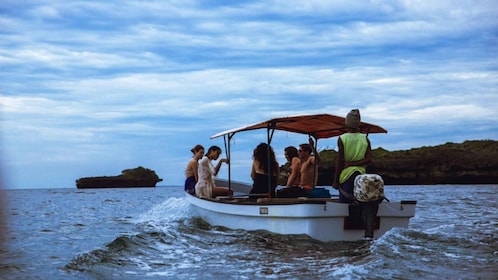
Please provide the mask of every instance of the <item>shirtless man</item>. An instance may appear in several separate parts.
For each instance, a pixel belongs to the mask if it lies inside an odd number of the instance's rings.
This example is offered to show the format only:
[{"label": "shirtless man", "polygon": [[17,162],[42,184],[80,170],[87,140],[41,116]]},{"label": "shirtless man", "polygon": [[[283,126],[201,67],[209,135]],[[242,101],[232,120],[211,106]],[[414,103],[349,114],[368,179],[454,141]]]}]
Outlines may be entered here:
[{"label": "shirtless man", "polygon": [[[316,186],[318,179],[318,165],[321,160],[320,156],[315,147],[313,139],[310,136],[309,140],[309,144],[300,144],[298,152],[301,160],[301,168],[300,172],[301,176],[300,186],[304,188],[309,191]],[[313,152],[314,156],[311,155]]]}]

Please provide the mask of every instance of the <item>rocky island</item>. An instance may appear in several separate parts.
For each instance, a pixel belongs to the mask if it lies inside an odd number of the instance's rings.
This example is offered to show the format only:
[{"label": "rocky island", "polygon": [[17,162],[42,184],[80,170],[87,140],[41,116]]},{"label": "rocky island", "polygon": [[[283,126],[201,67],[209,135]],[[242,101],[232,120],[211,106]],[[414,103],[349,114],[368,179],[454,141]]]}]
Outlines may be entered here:
[{"label": "rocky island", "polygon": [[77,188],[123,188],[146,187],[155,187],[157,182],[162,181],[154,171],[150,169],[139,166],[139,167],[132,169],[126,169],[122,171],[122,174],[115,176],[86,177],[76,180],[76,184]]},{"label": "rocky island", "polygon": [[[389,151],[382,148],[373,149],[373,163],[367,167],[367,173],[375,173],[382,176],[386,185],[422,185],[445,184],[498,184],[498,141],[490,140],[474,140],[461,143],[447,143],[437,146],[426,146],[409,150]],[[330,186],[333,181],[335,170],[335,163],[337,156],[337,150],[322,150],[320,154],[322,161],[319,166],[319,172],[318,185]],[[285,184],[287,178],[286,171],[288,166],[282,165],[281,170],[280,183]]]}]

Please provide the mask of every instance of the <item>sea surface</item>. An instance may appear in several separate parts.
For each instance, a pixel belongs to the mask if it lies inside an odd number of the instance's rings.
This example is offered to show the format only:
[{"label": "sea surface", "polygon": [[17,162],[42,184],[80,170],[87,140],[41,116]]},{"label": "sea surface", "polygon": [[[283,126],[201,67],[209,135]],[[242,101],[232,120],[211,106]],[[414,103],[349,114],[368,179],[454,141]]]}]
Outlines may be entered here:
[{"label": "sea surface", "polygon": [[250,232],[210,226],[192,215],[190,206],[185,199],[182,187],[167,187],[123,189],[52,189],[0,190],[4,218],[0,225],[4,241],[0,253],[0,279],[498,279],[498,185],[438,185],[434,186],[385,186],[385,192],[390,201],[417,200],[416,216],[412,218],[408,229],[394,229],[375,241],[341,242],[319,242],[304,236],[288,236],[259,231]]}]

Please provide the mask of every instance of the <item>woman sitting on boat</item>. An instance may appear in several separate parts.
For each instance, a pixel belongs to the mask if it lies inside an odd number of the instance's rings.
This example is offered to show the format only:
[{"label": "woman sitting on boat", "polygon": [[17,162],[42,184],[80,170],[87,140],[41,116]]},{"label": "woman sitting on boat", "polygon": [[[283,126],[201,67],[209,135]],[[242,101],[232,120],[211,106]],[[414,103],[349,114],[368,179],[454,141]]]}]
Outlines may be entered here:
[{"label": "woman sitting on boat", "polygon": [[203,157],[199,163],[198,173],[199,179],[195,186],[195,194],[199,197],[212,198],[217,196],[221,196],[232,195],[233,191],[227,188],[223,187],[217,187],[215,184],[214,178],[218,173],[221,166],[222,162],[228,163],[228,160],[226,158],[220,159],[216,167],[213,166],[212,161],[218,159],[222,151],[220,147],[216,146],[211,146],[208,150],[207,154]]},{"label": "woman sitting on boat", "polygon": [[301,161],[299,157],[297,148],[293,146],[289,146],[284,149],[284,153],[289,165],[288,179],[286,185],[286,187],[297,186],[299,186],[301,178],[300,173],[301,165]]},{"label": "woman sitting on boat", "polygon": [[186,179],[185,182],[184,188],[187,193],[194,195],[195,193],[195,186],[199,178],[198,173],[199,160],[204,156],[205,151],[203,146],[198,144],[190,150],[193,154],[193,158],[189,161],[186,167],[185,174]]},{"label": "woman sitting on boat", "polygon": [[[269,193],[271,197],[275,197],[275,190],[278,183],[279,165],[276,159],[274,151],[271,146],[265,143],[261,143],[254,149],[253,156],[253,162],[251,172],[251,177],[253,181],[253,187],[250,192],[250,194],[267,194]],[[270,162],[270,166],[271,178],[269,178],[268,167]],[[270,188],[268,185],[270,181]]]}]

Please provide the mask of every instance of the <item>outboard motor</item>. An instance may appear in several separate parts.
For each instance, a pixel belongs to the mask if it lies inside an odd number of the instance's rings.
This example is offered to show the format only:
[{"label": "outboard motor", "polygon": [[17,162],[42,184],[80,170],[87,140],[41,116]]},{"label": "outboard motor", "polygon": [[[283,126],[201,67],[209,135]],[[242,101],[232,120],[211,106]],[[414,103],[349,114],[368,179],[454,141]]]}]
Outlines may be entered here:
[{"label": "outboard motor", "polygon": [[379,204],[385,199],[384,192],[384,182],[381,176],[374,174],[359,174],[354,181],[354,196],[360,206],[365,230],[365,238],[373,238],[375,225]]}]

